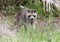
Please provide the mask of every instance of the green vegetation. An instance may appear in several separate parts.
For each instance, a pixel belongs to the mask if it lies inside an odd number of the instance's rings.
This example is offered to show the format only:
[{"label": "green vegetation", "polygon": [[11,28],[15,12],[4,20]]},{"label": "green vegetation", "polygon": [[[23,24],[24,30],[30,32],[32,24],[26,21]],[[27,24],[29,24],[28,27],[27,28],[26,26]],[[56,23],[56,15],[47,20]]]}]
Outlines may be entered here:
[{"label": "green vegetation", "polygon": [[[55,10],[53,10],[53,12],[50,13],[49,15],[45,13],[44,12],[42,8],[42,3],[40,2],[40,0],[34,0],[34,2],[32,2],[32,0],[27,0],[27,3],[24,6],[28,7],[28,8],[35,9],[37,10],[38,17],[41,17],[41,19],[39,19],[44,21],[44,20],[48,20],[46,19],[46,15],[49,16],[48,18],[51,23],[51,26],[44,27],[44,29],[42,28],[42,31],[41,28],[38,27],[38,28],[36,28],[36,31],[33,30],[33,29],[30,28],[29,31],[25,31],[23,26],[23,27],[20,29],[19,33],[18,32],[16,37],[6,37],[4,38],[4,37],[0,37],[0,42],[60,42],[60,31],[59,31],[59,28],[56,25],[54,25],[54,20],[53,20],[55,17],[54,17],[55,16],[55,13],[54,12],[58,13],[58,11],[56,10],[56,8],[54,7]],[[15,2],[15,0],[14,1],[10,0],[10,2],[9,1],[3,1],[3,4],[5,2],[6,5],[6,7],[4,6],[6,8],[7,14],[9,16],[9,20],[10,22],[8,22],[9,25],[11,25],[10,23],[13,23],[15,19],[15,16],[16,14],[15,14],[20,9],[19,6],[21,4],[21,2],[24,2],[24,0],[21,1],[19,0],[20,1],[20,3],[17,5],[17,3]],[[54,32],[53,28],[56,29]],[[59,14],[56,14],[56,15],[59,15]],[[7,4],[7,3],[9,3]],[[18,1],[18,0],[17,0]],[[16,4],[16,5],[15,5]],[[17,5],[17,6],[16,5]],[[57,28],[57,29],[56,28]],[[52,30],[51,30],[52,29]]]},{"label": "green vegetation", "polygon": [[[19,33],[16,34],[18,34],[17,37],[12,37],[10,38],[10,37],[6,37],[4,38],[2,37],[0,38],[0,42],[60,42],[60,32],[56,30],[55,32],[50,31],[50,29],[49,29],[50,27],[47,27],[47,29],[45,29],[45,31],[43,32],[41,32],[39,28],[36,29],[36,31],[34,31],[31,29],[28,32],[25,31],[24,28],[21,28]],[[47,30],[48,29],[48,30]]]}]

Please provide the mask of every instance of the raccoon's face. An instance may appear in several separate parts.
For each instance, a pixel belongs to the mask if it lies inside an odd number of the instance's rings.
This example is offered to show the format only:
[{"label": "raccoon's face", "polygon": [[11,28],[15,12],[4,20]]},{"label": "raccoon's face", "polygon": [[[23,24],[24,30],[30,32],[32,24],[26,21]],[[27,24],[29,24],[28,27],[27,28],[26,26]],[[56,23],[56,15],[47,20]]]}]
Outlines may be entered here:
[{"label": "raccoon's face", "polygon": [[27,14],[26,15],[27,18],[31,21],[32,21],[36,20],[37,16],[36,10],[28,10]]}]

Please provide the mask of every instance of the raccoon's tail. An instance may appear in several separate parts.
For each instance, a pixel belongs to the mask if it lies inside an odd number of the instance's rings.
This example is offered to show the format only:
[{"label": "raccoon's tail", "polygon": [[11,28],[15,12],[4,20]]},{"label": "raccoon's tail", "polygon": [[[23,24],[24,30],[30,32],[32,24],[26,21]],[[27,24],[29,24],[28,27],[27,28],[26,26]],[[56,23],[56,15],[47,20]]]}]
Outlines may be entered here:
[{"label": "raccoon's tail", "polygon": [[26,8],[24,6],[20,5],[20,8]]}]

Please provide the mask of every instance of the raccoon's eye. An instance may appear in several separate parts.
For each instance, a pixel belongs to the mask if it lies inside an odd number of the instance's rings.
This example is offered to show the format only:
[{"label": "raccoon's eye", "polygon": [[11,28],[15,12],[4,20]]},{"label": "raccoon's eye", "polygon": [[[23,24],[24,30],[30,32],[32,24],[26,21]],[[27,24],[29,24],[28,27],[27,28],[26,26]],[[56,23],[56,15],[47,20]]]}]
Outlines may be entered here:
[{"label": "raccoon's eye", "polygon": [[31,17],[31,15],[27,16],[30,17]]},{"label": "raccoon's eye", "polygon": [[37,17],[35,15],[32,16]]}]

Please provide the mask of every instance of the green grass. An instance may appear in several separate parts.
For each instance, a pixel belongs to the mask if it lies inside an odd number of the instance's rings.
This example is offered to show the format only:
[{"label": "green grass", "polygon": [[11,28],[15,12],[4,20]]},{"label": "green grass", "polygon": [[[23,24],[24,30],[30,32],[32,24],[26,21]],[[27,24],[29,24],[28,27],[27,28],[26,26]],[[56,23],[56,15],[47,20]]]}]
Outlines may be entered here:
[{"label": "green grass", "polygon": [[33,29],[29,29],[29,31],[25,31],[23,26],[22,29],[21,27],[19,34],[18,32],[16,37],[7,37],[3,38],[3,37],[0,38],[0,42],[60,42],[60,32],[56,30],[57,31],[53,31],[55,32],[50,31],[50,27],[48,27],[44,30],[46,31],[41,32],[40,29],[41,28],[37,28],[35,32]]},{"label": "green grass", "polygon": [[[49,21],[53,24],[51,24],[52,26],[47,26],[47,27],[44,27],[44,29],[42,28],[42,31],[41,28],[36,28],[36,31],[33,30],[32,28],[29,28],[29,31],[25,31],[25,30],[23,26],[22,28],[20,29],[20,31],[18,32],[16,37],[5,37],[5,38],[4,37],[0,37],[0,42],[60,42],[60,32],[59,29],[56,29],[55,31],[53,31],[54,28],[57,28],[56,25],[54,25],[54,22],[53,22],[54,20],[53,20],[54,18],[51,15],[49,16]],[[9,19],[8,18],[9,22],[8,23],[9,25],[12,25],[11,22],[13,23],[14,20],[15,19],[15,17],[9,17]],[[52,27],[53,26],[53,27]],[[52,30],[51,30],[52,29]]]},{"label": "green grass", "polygon": [[[29,31],[25,31],[23,26],[22,29],[21,27],[19,34],[18,32],[16,37],[0,37],[0,42],[60,42],[60,33],[59,29],[55,29],[57,30],[55,31],[52,30],[51,32],[51,27],[53,29],[54,28],[58,28],[55,26],[56,27],[52,26],[54,27],[51,26],[47,26],[49,27],[44,27],[44,31],[42,27],[42,31],[40,28],[37,28],[35,32],[33,29],[29,29]],[[24,6],[34,9],[38,10],[37,11],[37,13],[39,17],[41,16],[44,21],[45,19],[46,14],[44,12],[42,8],[42,4],[41,6],[42,3],[38,0],[39,1],[35,1],[35,3],[32,3],[32,0],[28,0],[28,3]],[[18,9],[15,8],[19,8],[19,7],[14,8],[16,7],[14,6],[8,6],[6,10],[8,14],[6,14],[11,16],[10,18],[9,16],[8,23],[9,25],[13,25],[11,24],[14,23],[13,20],[14,22],[15,17],[13,16]],[[53,22],[54,13],[53,15],[52,12],[49,16],[49,20],[52,24],[53,25],[54,25]],[[57,11],[57,13],[58,13],[58,12]],[[11,22],[12,22],[12,23],[11,23]]]}]

